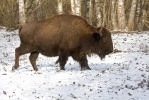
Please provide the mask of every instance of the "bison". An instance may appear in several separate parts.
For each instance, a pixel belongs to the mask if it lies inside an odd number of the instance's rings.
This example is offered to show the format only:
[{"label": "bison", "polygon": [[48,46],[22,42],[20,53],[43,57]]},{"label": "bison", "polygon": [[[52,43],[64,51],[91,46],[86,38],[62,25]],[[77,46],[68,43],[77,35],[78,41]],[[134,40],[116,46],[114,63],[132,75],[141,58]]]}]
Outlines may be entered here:
[{"label": "bison", "polygon": [[76,61],[78,61],[81,67],[81,70],[86,69],[91,69],[88,65],[87,55],[95,54],[99,55],[100,58],[103,58],[110,53],[113,52],[113,44],[111,36],[111,33],[104,27],[100,27],[96,28],[89,24],[88,23],[85,19],[79,16],[73,15],[61,14],[63,15],[56,15],[50,18],[44,19],[45,20],[31,22],[24,25],[19,29],[20,45],[19,47],[15,49],[15,65],[11,68],[14,70],[18,68],[19,66],[19,57],[27,53],[30,53],[29,59],[31,64],[33,67],[33,69],[37,71],[38,69],[36,65],[36,60],[39,54],[40,53],[45,56],[52,57],[58,56],[59,57],[57,61],[58,63],[59,61],[60,69],[62,70],[66,69],[64,67],[67,61],[69,56],[70,56]]}]

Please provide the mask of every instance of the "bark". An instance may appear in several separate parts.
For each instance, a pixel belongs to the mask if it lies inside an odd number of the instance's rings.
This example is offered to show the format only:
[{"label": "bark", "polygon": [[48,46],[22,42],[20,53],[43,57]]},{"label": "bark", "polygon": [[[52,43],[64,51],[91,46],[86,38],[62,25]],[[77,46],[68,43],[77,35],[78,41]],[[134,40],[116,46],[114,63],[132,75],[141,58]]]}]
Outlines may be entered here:
[{"label": "bark", "polygon": [[80,17],[81,13],[81,0],[75,0],[76,6],[76,15],[79,15]]},{"label": "bark", "polygon": [[106,26],[108,29],[112,29],[112,25],[111,14],[112,5],[112,1],[111,0],[107,0],[106,4],[107,2],[106,8],[107,12],[106,25]]},{"label": "bark", "polygon": [[103,18],[102,25],[103,26],[107,25],[106,24],[107,11],[106,10],[106,1],[108,0],[104,0],[103,3],[103,15],[102,20]]},{"label": "bark", "polygon": [[72,13],[71,12],[71,4],[70,0],[63,0],[63,13],[68,14]]},{"label": "bark", "polygon": [[98,27],[102,25],[102,15],[101,10],[102,8],[100,4],[100,0],[95,0],[96,12],[96,16],[97,22],[96,20],[97,23],[96,24]]},{"label": "bark", "polygon": [[141,1],[143,0],[138,0],[136,10],[135,19],[136,17],[135,22],[135,27],[134,25],[135,29],[136,30],[142,31],[141,30]]},{"label": "bark", "polygon": [[76,9],[75,0],[71,0],[71,11],[74,16],[76,13]]},{"label": "bark", "polygon": [[142,13],[143,11],[142,20],[142,30],[148,30],[149,28],[149,1],[145,0],[143,4],[143,9]]},{"label": "bark", "polygon": [[81,16],[86,19],[86,15],[87,11],[86,13],[87,5],[87,1],[85,0],[81,0]]},{"label": "bark", "polygon": [[111,17],[112,22],[113,30],[117,30],[118,29],[117,25],[117,21],[116,18],[117,20],[116,16],[117,12],[116,7],[116,0],[112,0],[112,4]]},{"label": "bark", "polygon": [[90,6],[89,3],[90,5],[90,0],[86,0],[87,3],[86,8],[86,20],[89,21],[89,10]]},{"label": "bark", "polygon": [[93,17],[94,15],[93,14],[94,10],[93,12],[94,8],[94,0],[90,0],[90,4],[88,5],[90,5],[89,12],[89,22],[92,26],[93,24]]},{"label": "bark", "polygon": [[25,19],[26,21],[25,15],[25,11],[24,6],[25,8],[24,1],[25,0],[21,0],[17,1],[19,2],[19,22],[20,24],[24,24],[26,22]]},{"label": "bark", "polygon": [[134,21],[135,17],[134,19],[136,9],[137,1],[138,0],[133,0],[131,6],[130,14],[129,15],[128,26],[128,30],[131,31],[134,29]]},{"label": "bark", "polygon": [[123,31],[124,31],[126,27],[125,22],[125,18],[124,5],[124,1],[122,0],[118,0],[118,25],[120,30]]},{"label": "bark", "polygon": [[62,0],[58,0],[58,14],[62,14],[63,12]]}]

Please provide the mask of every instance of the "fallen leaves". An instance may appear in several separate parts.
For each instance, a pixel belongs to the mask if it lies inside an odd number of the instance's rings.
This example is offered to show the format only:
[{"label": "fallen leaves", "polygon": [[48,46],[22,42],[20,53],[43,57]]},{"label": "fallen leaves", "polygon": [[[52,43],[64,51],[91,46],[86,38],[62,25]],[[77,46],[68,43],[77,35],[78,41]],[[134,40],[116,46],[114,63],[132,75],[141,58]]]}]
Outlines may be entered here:
[{"label": "fallen leaves", "polygon": [[2,91],[4,92],[2,93],[6,95],[7,94],[6,91]]}]

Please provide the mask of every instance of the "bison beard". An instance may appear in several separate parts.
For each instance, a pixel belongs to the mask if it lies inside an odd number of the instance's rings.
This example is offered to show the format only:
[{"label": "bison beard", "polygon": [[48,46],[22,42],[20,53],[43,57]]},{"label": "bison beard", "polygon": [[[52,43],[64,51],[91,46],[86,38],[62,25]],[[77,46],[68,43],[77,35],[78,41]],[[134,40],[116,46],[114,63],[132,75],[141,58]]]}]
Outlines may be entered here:
[{"label": "bison beard", "polygon": [[81,70],[86,69],[91,69],[88,65],[87,55],[93,54],[97,54],[98,55],[102,58],[106,57],[105,56],[113,51],[113,45],[112,41],[111,34],[106,28],[102,27],[100,27],[96,28],[88,24],[86,20],[81,17],[74,15],[69,15],[63,14],[61,15],[57,15],[47,19],[28,23],[22,26],[19,31],[20,42],[21,42],[19,47],[15,49],[15,64],[12,69],[17,69],[19,66],[19,57],[27,53],[30,53],[29,59],[31,64],[32,64],[34,70],[38,70],[37,66],[36,65],[36,60],[38,57],[39,53],[49,57],[58,56],[59,56],[57,63],[59,62],[60,66],[61,71],[62,70],[66,69],[64,67],[67,61],[69,56],[71,56],[74,60],[78,61],[81,67]]}]

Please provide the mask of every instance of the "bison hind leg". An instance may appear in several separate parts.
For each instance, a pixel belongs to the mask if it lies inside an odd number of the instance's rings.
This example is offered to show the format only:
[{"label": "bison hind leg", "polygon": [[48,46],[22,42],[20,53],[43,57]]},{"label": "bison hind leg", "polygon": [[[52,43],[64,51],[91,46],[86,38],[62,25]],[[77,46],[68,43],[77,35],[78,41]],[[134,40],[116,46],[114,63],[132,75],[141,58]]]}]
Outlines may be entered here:
[{"label": "bison hind leg", "polygon": [[29,57],[30,62],[34,70],[38,71],[38,69],[36,65],[36,61],[38,57],[39,53],[40,52],[34,51],[36,52],[31,52],[30,56]]},{"label": "bison hind leg", "polygon": [[59,56],[58,60],[56,61],[59,62],[60,66],[60,70],[65,70],[65,68],[64,68],[66,63],[68,59],[68,53],[66,52],[62,52]]},{"label": "bison hind leg", "polygon": [[59,63],[59,59],[56,59],[58,60],[54,63],[57,64]]},{"label": "bison hind leg", "polygon": [[32,52],[33,49],[32,46],[23,44],[21,44],[20,47],[16,48],[15,51],[15,64],[12,68],[12,70],[14,70],[18,68],[19,66],[19,58],[20,56],[25,54],[28,53]]}]

